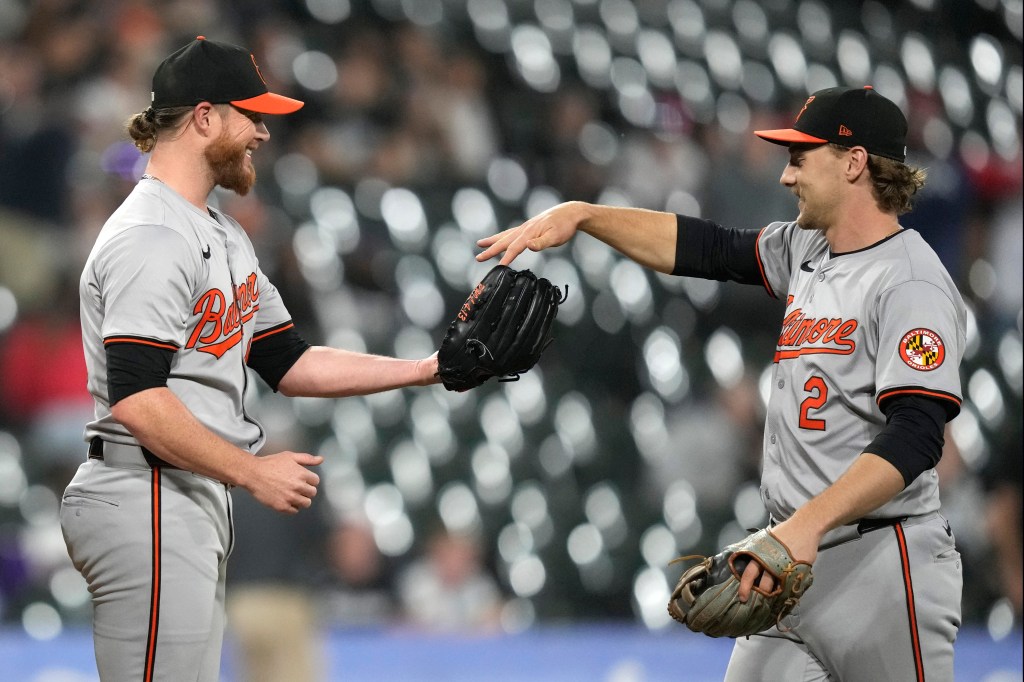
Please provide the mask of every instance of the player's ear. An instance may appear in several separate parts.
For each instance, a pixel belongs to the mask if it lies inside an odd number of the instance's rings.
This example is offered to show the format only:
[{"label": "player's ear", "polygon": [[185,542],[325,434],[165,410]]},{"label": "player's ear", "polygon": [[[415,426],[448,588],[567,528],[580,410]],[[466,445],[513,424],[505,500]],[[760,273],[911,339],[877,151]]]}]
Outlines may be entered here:
[{"label": "player's ear", "polygon": [[854,180],[867,170],[869,154],[865,148],[861,146],[856,146],[849,149],[847,156],[847,166],[846,170],[848,179],[852,181]]},{"label": "player's ear", "polygon": [[219,123],[220,115],[212,104],[208,102],[202,102],[193,107],[192,117],[192,121],[199,133],[206,136],[211,134],[211,129],[215,122],[215,118]]}]

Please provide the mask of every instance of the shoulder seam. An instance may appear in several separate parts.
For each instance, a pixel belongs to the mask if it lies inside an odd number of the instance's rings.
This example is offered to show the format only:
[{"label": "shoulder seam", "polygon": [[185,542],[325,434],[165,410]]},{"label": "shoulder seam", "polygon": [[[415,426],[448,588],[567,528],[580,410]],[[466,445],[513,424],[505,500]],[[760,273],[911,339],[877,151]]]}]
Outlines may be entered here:
[{"label": "shoulder seam", "polygon": [[956,310],[957,304],[950,296],[948,291],[931,280],[915,278],[911,277],[891,285],[884,289],[880,290],[876,298],[876,302],[893,290],[901,286],[914,283],[923,283],[939,291]]}]

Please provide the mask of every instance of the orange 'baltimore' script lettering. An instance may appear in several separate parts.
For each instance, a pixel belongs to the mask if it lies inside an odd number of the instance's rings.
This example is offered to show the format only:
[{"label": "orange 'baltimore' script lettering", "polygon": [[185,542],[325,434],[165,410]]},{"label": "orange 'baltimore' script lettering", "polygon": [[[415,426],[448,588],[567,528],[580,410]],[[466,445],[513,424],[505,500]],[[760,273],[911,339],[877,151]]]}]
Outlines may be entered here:
[{"label": "orange 'baltimore' script lettering", "polygon": [[856,342],[851,336],[858,326],[857,320],[845,320],[841,318],[814,318],[806,316],[801,308],[796,308],[784,318],[781,333],[778,340],[775,361],[794,358],[806,354],[836,354],[847,355],[853,353],[856,348]]},{"label": "orange 'baltimore' script lettering", "polygon": [[233,292],[233,301],[229,305],[223,292],[219,289],[211,289],[200,296],[192,312],[200,317],[190,335],[186,348],[196,348],[200,351],[209,353],[219,358],[242,340],[242,325],[249,320],[258,309],[259,294],[256,273],[251,273],[244,282],[237,285]]}]

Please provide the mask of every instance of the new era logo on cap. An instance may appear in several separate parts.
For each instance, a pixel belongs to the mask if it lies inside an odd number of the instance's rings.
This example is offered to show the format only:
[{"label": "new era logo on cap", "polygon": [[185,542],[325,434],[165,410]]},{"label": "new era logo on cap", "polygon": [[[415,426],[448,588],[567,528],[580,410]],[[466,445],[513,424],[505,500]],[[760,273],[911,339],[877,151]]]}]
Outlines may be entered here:
[{"label": "new era logo on cap", "polygon": [[199,35],[195,40],[170,55],[159,65],[153,77],[152,104],[154,109],[181,106],[192,106],[204,101],[216,104],[231,104],[250,111],[267,114],[287,114],[298,110],[305,104],[301,101],[270,92],[254,56],[242,47],[207,39]]},{"label": "new era logo on cap", "polygon": [[829,88],[811,94],[798,114],[792,128],[755,131],[755,135],[776,144],[809,143],[814,144],[835,143],[846,147],[863,146],[871,153],[903,162],[906,156],[905,140],[908,126],[905,116],[896,104],[879,94],[870,85],[862,88]]}]

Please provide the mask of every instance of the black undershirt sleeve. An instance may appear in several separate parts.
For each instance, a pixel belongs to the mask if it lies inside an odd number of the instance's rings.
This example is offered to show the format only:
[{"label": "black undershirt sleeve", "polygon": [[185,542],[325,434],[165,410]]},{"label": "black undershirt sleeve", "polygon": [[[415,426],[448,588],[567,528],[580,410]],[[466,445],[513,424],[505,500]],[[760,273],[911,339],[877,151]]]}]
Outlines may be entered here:
[{"label": "black undershirt sleeve", "polygon": [[[152,388],[166,386],[172,362],[176,351],[144,343],[127,342],[105,344],[108,381],[108,398],[111,406],[133,394]],[[247,363],[276,391],[279,381],[310,345],[287,322],[284,329],[266,331],[258,340],[253,342]]]},{"label": "black undershirt sleeve", "polygon": [[251,345],[246,363],[251,368],[256,371],[273,391],[277,393],[279,382],[300,357],[311,346],[297,332],[290,321],[257,334]]},{"label": "black undershirt sleeve", "polygon": [[105,344],[107,367],[108,400],[111,406],[131,395],[147,389],[166,386],[172,362],[176,351],[163,347],[134,342],[117,342]]},{"label": "black undershirt sleeve", "polygon": [[892,464],[903,476],[905,486],[909,486],[920,474],[936,465],[941,457],[944,440],[944,427],[947,415],[945,407],[936,399],[912,395],[901,395],[884,400],[880,406],[887,419],[886,426],[864,450],[879,456]]},{"label": "black undershirt sleeve", "polygon": [[745,284],[762,285],[763,281],[757,259],[756,246],[760,231],[726,228],[711,221],[677,214],[677,234],[675,266],[671,274],[724,281],[734,281]]}]

